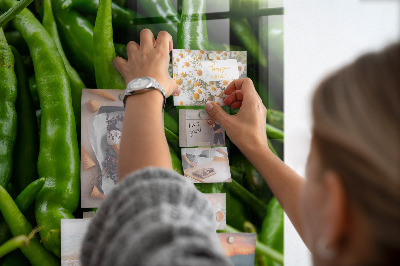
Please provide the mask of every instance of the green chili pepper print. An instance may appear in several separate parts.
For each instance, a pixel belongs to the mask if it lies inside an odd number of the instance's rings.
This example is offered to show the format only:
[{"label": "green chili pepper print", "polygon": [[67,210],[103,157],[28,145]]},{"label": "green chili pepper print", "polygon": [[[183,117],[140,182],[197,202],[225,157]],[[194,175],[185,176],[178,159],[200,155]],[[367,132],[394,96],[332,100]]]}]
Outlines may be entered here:
[{"label": "green chili pepper print", "polygon": [[[37,224],[41,227],[40,236],[45,247],[58,256],[61,256],[60,223],[61,219],[73,218],[72,214],[78,206],[79,198],[79,166],[80,162],[75,125],[75,121],[72,107],[69,80],[63,61],[54,42],[46,30],[29,10],[23,9],[13,20],[13,25],[20,33],[29,47],[35,71],[37,86],[41,109],[40,148],[38,162],[38,175],[46,178],[46,183],[38,194],[35,206],[35,213]],[[7,9],[18,3],[12,0],[0,0],[0,8]]]},{"label": "green chili pepper print", "polygon": [[[45,181],[44,177],[40,179],[34,181],[25,188],[18,196],[15,200],[15,202],[20,211],[25,214],[28,210],[29,208],[34,202],[38,193],[43,186],[45,182]],[[5,220],[0,215],[0,244],[2,243],[11,237],[11,233],[10,233]]]},{"label": "green chili pepper print", "polygon": [[170,0],[159,0],[155,1],[143,0],[139,0],[138,2],[145,11],[149,17],[153,17],[157,18],[157,24],[163,23],[163,30],[169,32],[174,38],[178,33],[178,28],[177,24],[179,24],[180,18],[177,12],[174,8]]},{"label": "green chili pepper print", "polygon": [[56,23],[54,18],[52,9],[51,0],[44,0],[44,7],[43,5],[44,14],[42,23],[43,27],[47,30],[57,47],[59,53],[63,61],[69,78],[71,89],[72,104],[74,112],[76,123],[77,134],[80,135],[80,128],[81,124],[80,120],[81,110],[81,101],[82,89],[86,87],[84,83],[80,77],[77,71],[72,67],[67,58],[64,52],[59,36]]},{"label": "green chili pepper print", "polygon": [[206,50],[208,50],[209,46],[207,30],[206,22],[205,17],[206,0],[187,0],[183,2],[182,13],[181,20],[179,25],[178,38],[178,49]]},{"label": "green chili pepper print", "polygon": [[[140,17],[137,13],[130,9],[122,7],[113,1],[112,4],[112,22],[114,26],[119,27],[123,27],[125,28],[134,25],[134,19]],[[67,9],[71,8],[75,9],[80,12],[96,15],[99,7],[99,0],[65,0],[62,5],[62,9]]]},{"label": "green chili pepper print", "polygon": [[51,0],[54,16],[56,20],[63,47],[68,55],[70,56],[73,63],[78,66],[92,76],[94,75],[94,62],[93,55],[94,51],[93,46],[93,25],[83,16],[73,9],[62,10],[62,0]]},{"label": "green chili pepper print", "polygon": [[[23,235],[29,235],[33,229],[32,225],[28,222],[8,193],[1,185],[0,188],[0,209],[11,232],[14,236]],[[32,238],[30,242],[29,246],[20,248],[22,252],[34,266],[38,265],[59,265],[58,259],[52,254],[45,249],[41,244],[38,238]]]},{"label": "green chili pepper print", "polygon": [[[268,204],[267,215],[263,222],[261,232],[259,237],[261,242],[281,253],[283,253],[283,249],[284,217],[283,209],[275,197],[270,200]],[[266,258],[268,265],[283,265],[272,261],[268,258]]]},{"label": "green chili pepper print", "polygon": [[0,185],[6,187],[8,184],[12,175],[13,153],[16,138],[17,120],[17,115],[15,105],[17,94],[17,81],[14,69],[14,57],[10,47],[7,42],[1,27],[0,29],[0,148]]},{"label": "green chili pepper print", "polygon": [[15,59],[15,70],[18,81],[18,91],[16,103],[16,109],[18,117],[17,124],[17,139],[14,152],[13,175],[13,185],[16,193],[20,193],[29,183],[38,178],[37,167],[37,162],[39,150],[39,141],[38,130],[34,106],[26,75],[25,69],[23,64],[22,57],[14,47],[11,48]]},{"label": "green chili pepper print", "polygon": [[99,6],[94,29],[93,36],[94,57],[95,73],[97,88],[104,89],[125,89],[125,83],[123,78],[119,71],[115,69],[112,62],[116,56],[113,40],[112,15],[111,0],[99,0]]}]

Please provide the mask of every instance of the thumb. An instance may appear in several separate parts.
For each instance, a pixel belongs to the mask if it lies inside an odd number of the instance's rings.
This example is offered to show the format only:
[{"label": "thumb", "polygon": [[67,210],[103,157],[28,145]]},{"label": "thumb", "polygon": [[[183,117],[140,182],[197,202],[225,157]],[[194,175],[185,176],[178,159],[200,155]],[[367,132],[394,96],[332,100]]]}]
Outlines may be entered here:
[{"label": "thumb", "polygon": [[206,106],[206,111],[214,118],[226,129],[226,125],[229,120],[231,119],[230,115],[226,113],[224,109],[219,105],[213,102],[207,102]]}]

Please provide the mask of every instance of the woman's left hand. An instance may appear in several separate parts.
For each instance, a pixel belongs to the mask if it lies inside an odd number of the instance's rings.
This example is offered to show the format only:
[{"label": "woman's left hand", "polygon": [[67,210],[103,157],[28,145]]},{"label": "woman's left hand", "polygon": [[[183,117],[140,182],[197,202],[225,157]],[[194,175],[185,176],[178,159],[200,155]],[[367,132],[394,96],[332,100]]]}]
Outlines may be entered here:
[{"label": "woman's left hand", "polygon": [[129,42],[126,49],[127,49],[128,61],[120,57],[116,57],[113,62],[115,67],[121,74],[124,78],[126,86],[133,79],[141,77],[152,77],[164,88],[167,97],[173,94],[179,94],[177,84],[170,76],[168,72],[169,60],[169,53],[173,47],[172,37],[167,31],[160,31],[156,41],[153,34],[149,29],[143,29],[140,34],[140,45],[133,41]]}]

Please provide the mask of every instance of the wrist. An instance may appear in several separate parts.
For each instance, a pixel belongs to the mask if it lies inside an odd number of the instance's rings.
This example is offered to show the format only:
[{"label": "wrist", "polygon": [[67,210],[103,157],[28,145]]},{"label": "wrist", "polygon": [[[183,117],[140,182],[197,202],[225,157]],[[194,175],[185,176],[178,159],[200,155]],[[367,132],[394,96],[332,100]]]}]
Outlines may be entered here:
[{"label": "wrist", "polygon": [[144,92],[145,93],[135,94],[131,95],[126,98],[126,105],[127,109],[129,107],[150,109],[157,108],[163,108],[164,100],[164,98],[161,92],[155,89],[154,89]]},{"label": "wrist", "polygon": [[255,139],[252,141],[246,141],[245,145],[241,145],[243,146],[239,148],[245,156],[253,156],[260,157],[271,154],[272,153],[268,146],[268,142],[267,138],[263,139]]}]

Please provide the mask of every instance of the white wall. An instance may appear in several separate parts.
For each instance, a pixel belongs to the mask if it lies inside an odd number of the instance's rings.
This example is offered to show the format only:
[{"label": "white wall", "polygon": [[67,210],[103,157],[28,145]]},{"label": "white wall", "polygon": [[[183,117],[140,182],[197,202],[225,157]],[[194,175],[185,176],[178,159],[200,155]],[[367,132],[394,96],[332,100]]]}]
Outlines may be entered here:
[{"label": "white wall", "polygon": [[[400,39],[400,1],[395,0],[285,0],[285,88],[284,92],[285,108],[285,162],[304,177],[306,159],[309,151],[311,121],[310,116],[310,100],[312,91],[318,83],[326,74],[352,60],[365,51],[380,49],[389,43]],[[300,239],[289,220],[285,216],[285,266],[293,266],[311,265],[309,253]]]}]

